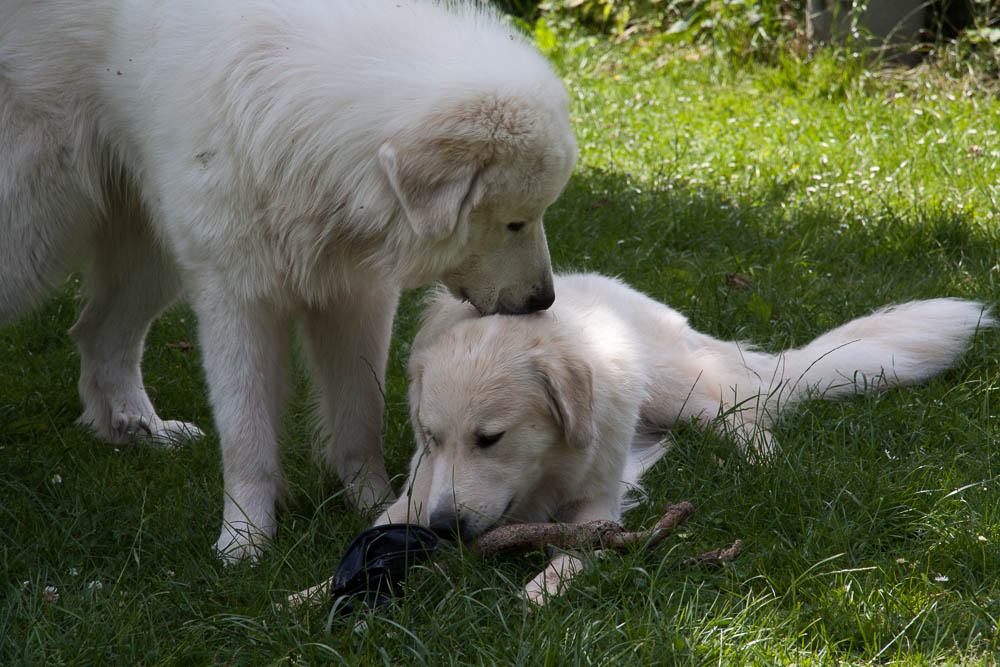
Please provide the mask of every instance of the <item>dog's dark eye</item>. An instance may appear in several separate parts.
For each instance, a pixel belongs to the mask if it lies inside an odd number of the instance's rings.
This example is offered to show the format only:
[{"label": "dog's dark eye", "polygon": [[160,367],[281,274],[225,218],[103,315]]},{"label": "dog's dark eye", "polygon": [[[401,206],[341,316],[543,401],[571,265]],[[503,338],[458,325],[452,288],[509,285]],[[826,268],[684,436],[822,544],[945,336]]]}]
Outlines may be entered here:
[{"label": "dog's dark eye", "polygon": [[513,232],[519,231],[527,224],[524,222],[512,222],[507,224],[507,229]]},{"label": "dog's dark eye", "polygon": [[497,443],[503,436],[505,432],[501,432],[489,435],[485,434],[478,434],[476,443],[479,448],[487,448]]}]

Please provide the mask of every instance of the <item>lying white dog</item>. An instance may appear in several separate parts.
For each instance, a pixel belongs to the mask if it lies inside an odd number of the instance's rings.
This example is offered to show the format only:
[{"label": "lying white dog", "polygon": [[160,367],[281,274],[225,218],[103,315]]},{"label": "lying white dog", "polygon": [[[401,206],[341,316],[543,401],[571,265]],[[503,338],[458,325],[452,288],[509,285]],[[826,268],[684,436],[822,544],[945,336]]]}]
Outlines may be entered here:
[{"label": "lying white dog", "polygon": [[139,435],[161,443],[201,433],[194,425],[159,418],[145,391],[140,369],[144,338],[152,320],[184,289],[198,316],[202,353],[223,455],[225,502],[218,549],[232,559],[258,553],[254,540],[275,534],[275,499],[281,478],[277,444],[292,322],[297,317],[327,432],[325,458],[363,507],[392,496],[380,449],[383,377],[393,317],[400,289],[439,279],[482,313],[523,313],[545,308],[553,299],[550,264],[541,218],[569,178],[576,156],[564,88],[540,54],[497,17],[477,5],[417,0],[180,0],[173,2],[5,0],[0,15],[0,324],[32,306],[73,269],[85,264],[89,301],[72,332],[80,347],[83,421],[109,442],[125,442]]},{"label": "lying white dog", "polygon": [[439,291],[433,298],[412,349],[410,405],[418,445],[402,495],[376,522],[421,522],[441,534],[471,538],[500,522],[620,520],[624,494],[664,450],[646,435],[663,431],[678,423],[696,419],[730,433],[757,454],[767,455],[774,449],[769,429],[777,413],[808,397],[833,398],[919,382],[952,366],[978,328],[996,325],[980,303],[955,299],[916,301],[880,310],[826,333],[804,347],[772,355],[740,343],[720,341],[692,329],[681,314],[613,279],[596,275],[556,276],[557,302],[549,311],[525,317],[479,317],[473,308]]}]

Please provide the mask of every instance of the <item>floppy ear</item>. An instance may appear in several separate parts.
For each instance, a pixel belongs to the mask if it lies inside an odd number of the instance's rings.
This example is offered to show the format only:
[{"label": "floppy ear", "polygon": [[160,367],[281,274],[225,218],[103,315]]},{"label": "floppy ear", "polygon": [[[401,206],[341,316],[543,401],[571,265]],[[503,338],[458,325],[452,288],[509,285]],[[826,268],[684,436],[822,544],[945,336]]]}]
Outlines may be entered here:
[{"label": "floppy ear", "polygon": [[575,449],[584,449],[590,446],[594,437],[593,428],[593,372],[589,364],[583,360],[572,355],[563,354],[553,357],[539,356],[535,358],[534,364],[541,377],[552,412],[564,432],[567,443]]},{"label": "floppy ear", "polygon": [[477,177],[480,169],[471,146],[466,150],[439,142],[427,142],[413,147],[401,148],[394,145],[394,141],[387,141],[378,150],[378,160],[415,233],[431,239],[443,239],[455,229],[478,199]]}]

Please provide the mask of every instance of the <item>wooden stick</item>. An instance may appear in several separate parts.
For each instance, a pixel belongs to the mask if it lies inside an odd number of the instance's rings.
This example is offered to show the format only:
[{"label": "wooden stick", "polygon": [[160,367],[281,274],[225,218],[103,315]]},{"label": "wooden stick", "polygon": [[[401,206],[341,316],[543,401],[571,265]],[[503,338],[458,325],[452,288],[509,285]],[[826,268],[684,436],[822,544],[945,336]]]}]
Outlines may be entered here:
[{"label": "wooden stick", "polygon": [[709,566],[721,564],[734,561],[742,551],[744,544],[742,540],[738,539],[729,547],[717,549],[686,558],[682,560],[682,565],[704,564]]},{"label": "wooden stick", "polygon": [[536,523],[524,524],[513,524],[494,528],[481,535],[476,542],[476,548],[482,556],[487,557],[550,547],[566,550],[601,549],[621,549],[628,545],[647,541],[652,545],[662,540],[693,513],[695,507],[689,502],[668,505],[663,516],[652,529],[640,531],[625,531],[620,524],[610,521],[596,521],[583,524]]}]

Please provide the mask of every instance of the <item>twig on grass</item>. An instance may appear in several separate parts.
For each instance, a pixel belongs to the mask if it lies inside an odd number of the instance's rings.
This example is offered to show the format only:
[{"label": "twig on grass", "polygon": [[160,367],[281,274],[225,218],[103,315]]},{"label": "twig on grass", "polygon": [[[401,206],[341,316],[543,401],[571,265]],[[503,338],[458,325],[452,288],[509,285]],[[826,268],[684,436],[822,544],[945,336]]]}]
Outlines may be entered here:
[{"label": "twig on grass", "polygon": [[651,530],[625,531],[621,525],[611,521],[597,521],[581,524],[533,523],[501,526],[488,531],[479,537],[476,543],[477,550],[482,556],[487,557],[550,547],[566,550],[601,549],[621,549],[628,545],[644,542],[656,544],[667,536],[693,513],[694,507],[689,501],[676,504],[669,504],[663,516]]},{"label": "twig on grass", "polygon": [[681,561],[681,565],[687,565],[702,564],[708,566],[720,565],[725,563],[734,561],[742,551],[744,544],[742,540],[736,539],[730,547],[716,549],[693,556],[685,558]]}]

